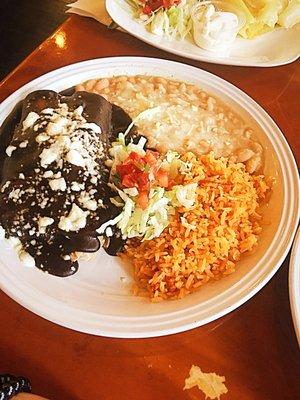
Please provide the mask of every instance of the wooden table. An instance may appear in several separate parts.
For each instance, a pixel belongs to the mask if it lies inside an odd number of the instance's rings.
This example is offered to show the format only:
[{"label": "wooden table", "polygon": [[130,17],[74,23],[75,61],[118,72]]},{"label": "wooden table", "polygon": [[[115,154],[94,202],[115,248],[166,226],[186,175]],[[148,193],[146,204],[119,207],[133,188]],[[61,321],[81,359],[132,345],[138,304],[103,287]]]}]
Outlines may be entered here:
[{"label": "wooden table", "polygon": [[[155,400],[205,399],[198,389],[183,391],[184,381],[192,364],[198,365],[206,372],[215,372],[225,376],[229,392],[221,399],[240,400],[300,400],[300,363],[299,350],[293,328],[288,297],[288,258],[270,283],[253,298],[234,312],[210,324],[188,332],[161,338],[130,340],[102,338],[76,332],[53,324],[31,313],[1,293],[0,324],[1,328],[0,351],[0,371],[24,375],[30,378],[35,392],[53,400],[97,399],[114,400]],[[300,115],[299,105],[300,85],[300,62],[276,68],[243,68],[191,62],[153,48],[124,33],[109,30],[94,21],[73,16],[1,83],[0,96],[2,100],[22,85],[36,77],[61,66],[92,58],[123,55],[160,57],[189,63],[216,74],[239,87],[259,102],[274,119],[285,134],[296,156],[300,161],[300,142],[299,137]]]}]

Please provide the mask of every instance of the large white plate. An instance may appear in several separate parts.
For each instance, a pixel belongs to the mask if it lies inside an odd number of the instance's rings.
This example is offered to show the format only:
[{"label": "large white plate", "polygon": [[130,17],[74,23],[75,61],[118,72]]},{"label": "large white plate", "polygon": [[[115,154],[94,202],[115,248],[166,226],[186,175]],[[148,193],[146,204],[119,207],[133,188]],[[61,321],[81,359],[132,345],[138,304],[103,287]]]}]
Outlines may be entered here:
[{"label": "large white plate", "polygon": [[12,250],[1,245],[0,262],[0,286],[8,295],[33,312],[61,325],[84,332],[111,337],[149,337],[174,333],[200,326],[228,313],[246,301],[265,285],[282,263],[290,247],[299,216],[299,185],[297,168],[287,142],[277,126],[261,107],[248,96],[233,85],[205,71],[186,65],[158,59],[126,57],[98,59],[71,65],[42,76],[19,89],[0,105],[0,124],[16,103],[31,91],[38,89],[51,89],[59,91],[89,79],[122,74],[132,75],[143,74],[172,77],[201,86],[205,90],[217,96],[231,106],[247,120],[265,149],[265,173],[277,177],[269,208],[272,213],[269,224],[265,227],[257,251],[240,262],[237,272],[219,281],[205,286],[197,292],[179,301],[168,301],[153,305],[146,299],[132,296],[130,291],[132,279],[130,269],[123,267],[118,258],[110,257],[101,251],[93,262],[82,262],[78,274],[64,279],[47,275],[35,268],[31,269],[22,266]]},{"label": "large white plate", "polygon": [[295,330],[299,345],[300,347],[300,228],[299,228],[294,242],[290,260],[289,277],[289,290],[290,302],[292,314]]},{"label": "large white plate", "polygon": [[248,66],[269,67],[282,65],[290,63],[300,57],[300,24],[291,29],[279,28],[273,31],[251,40],[241,38],[237,38],[232,49],[229,57],[219,57],[215,54],[197,47],[191,40],[174,40],[170,41],[166,38],[155,35],[150,32],[141,24],[134,19],[131,7],[125,0],[106,0],[106,8],[112,19],[121,27],[129,33],[143,41],[158,48],[180,56],[195,60],[203,61],[211,63],[244,66]]}]

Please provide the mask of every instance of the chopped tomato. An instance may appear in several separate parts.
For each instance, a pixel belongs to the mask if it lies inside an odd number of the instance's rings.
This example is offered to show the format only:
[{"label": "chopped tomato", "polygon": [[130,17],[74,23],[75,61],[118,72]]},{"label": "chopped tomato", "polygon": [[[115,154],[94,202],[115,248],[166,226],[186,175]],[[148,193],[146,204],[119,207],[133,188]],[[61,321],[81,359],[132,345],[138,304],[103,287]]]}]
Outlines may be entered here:
[{"label": "chopped tomato", "polygon": [[150,188],[149,174],[145,172],[141,172],[136,176],[137,186],[139,190],[139,191],[143,191],[147,190],[147,192]]},{"label": "chopped tomato", "polygon": [[117,169],[117,171],[120,176],[121,180],[122,180],[125,175],[129,175],[134,174],[136,173],[137,169],[133,164],[125,163],[124,164],[118,165],[116,169]]},{"label": "chopped tomato", "polygon": [[146,160],[136,152],[131,152],[126,160],[122,164],[117,166],[117,173],[119,174],[121,183],[122,186],[127,188],[132,187],[137,187],[139,191],[149,190],[150,186],[149,175],[145,170],[147,165]]},{"label": "chopped tomato", "polygon": [[162,0],[163,6],[163,7],[168,9],[169,8],[176,4],[177,4],[181,1],[179,0]]},{"label": "chopped tomato", "polygon": [[169,179],[168,186],[168,188],[169,190],[173,188],[173,187],[176,183],[174,179]]},{"label": "chopped tomato", "polygon": [[132,176],[128,174],[124,176],[121,182],[122,186],[126,188],[131,188],[136,186],[136,182],[133,176]]},{"label": "chopped tomato", "polygon": [[166,188],[167,188],[169,184],[169,180],[167,171],[161,169],[157,171],[155,177],[159,185],[160,186]]},{"label": "chopped tomato", "polygon": [[131,160],[136,162],[140,162],[142,158],[139,154],[135,152],[131,152],[129,155],[127,160]]},{"label": "chopped tomato", "polygon": [[142,10],[143,13],[147,15],[150,15],[152,13],[152,9],[147,5],[145,5]]},{"label": "chopped tomato", "polygon": [[131,152],[123,163],[117,166],[116,169],[120,187],[127,188],[137,187],[138,191],[138,196],[137,201],[139,206],[144,209],[147,207],[149,200],[149,192],[151,185],[150,176],[154,177],[153,183],[165,188],[169,187],[169,179],[168,172],[162,169],[158,170],[159,166],[158,162],[159,156],[158,152],[147,150],[144,156],[142,156],[135,152]]},{"label": "chopped tomato", "polygon": [[174,5],[179,4],[181,0],[146,0],[143,9],[143,13],[144,13],[148,15],[152,13],[153,12],[157,11],[160,7],[165,7],[163,8],[168,9]]},{"label": "chopped tomato", "polygon": [[137,203],[142,210],[143,208],[143,210],[147,208],[149,201],[148,193],[147,191],[143,191],[141,192],[140,192],[137,199]]},{"label": "chopped tomato", "polygon": [[147,164],[151,165],[149,166],[154,166],[156,163],[159,156],[159,153],[153,151],[147,150],[145,155],[144,158]]},{"label": "chopped tomato", "polygon": [[146,5],[147,6],[152,10],[150,11],[155,11],[161,7],[163,6],[163,1],[161,0],[147,0]]}]

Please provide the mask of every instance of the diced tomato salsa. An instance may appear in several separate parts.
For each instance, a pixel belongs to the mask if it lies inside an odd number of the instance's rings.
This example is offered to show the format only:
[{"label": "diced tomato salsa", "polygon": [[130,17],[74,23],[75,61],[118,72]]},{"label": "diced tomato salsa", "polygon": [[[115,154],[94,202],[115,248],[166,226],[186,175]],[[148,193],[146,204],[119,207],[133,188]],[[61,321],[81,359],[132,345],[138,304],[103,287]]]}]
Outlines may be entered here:
[{"label": "diced tomato salsa", "polygon": [[168,9],[174,5],[175,5],[179,4],[181,0],[145,0],[145,3],[143,7],[143,13],[147,14],[148,15],[162,7],[166,9]]},{"label": "diced tomato salsa", "polygon": [[137,188],[138,194],[137,202],[143,210],[147,207],[149,200],[149,189],[154,185],[166,188],[168,187],[170,182],[169,179],[168,172],[162,169],[159,169],[158,159],[159,157],[159,153],[149,150],[147,150],[144,156],[142,156],[135,152],[131,152],[124,162],[116,167],[117,179],[121,188]]}]

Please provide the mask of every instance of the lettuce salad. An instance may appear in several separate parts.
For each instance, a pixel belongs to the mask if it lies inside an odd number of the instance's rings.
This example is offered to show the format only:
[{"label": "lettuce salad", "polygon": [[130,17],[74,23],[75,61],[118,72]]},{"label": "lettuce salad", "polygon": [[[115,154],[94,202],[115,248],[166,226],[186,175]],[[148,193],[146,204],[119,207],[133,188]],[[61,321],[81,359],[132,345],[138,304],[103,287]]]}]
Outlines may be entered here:
[{"label": "lettuce salad", "polygon": [[[138,237],[144,240],[150,240],[159,236],[165,228],[169,225],[170,219],[175,213],[177,207],[184,207],[188,209],[194,206],[198,184],[192,183],[184,185],[176,184],[176,177],[187,172],[191,169],[191,165],[181,160],[178,152],[170,151],[162,156],[155,152],[145,149],[146,139],[142,136],[136,145],[132,142],[126,145],[125,136],[122,132],[110,150],[111,160],[111,181],[110,185],[116,192],[116,196],[111,198],[111,202],[121,209],[120,214],[102,225],[98,230],[98,234],[110,236],[113,226],[117,227],[121,232],[123,239]],[[137,118],[142,118],[154,112],[149,109]],[[139,201],[141,194],[143,199],[142,204]],[[142,182],[141,177],[145,178],[147,175],[147,179]]]},{"label": "lettuce salad", "polygon": [[[239,31],[239,35],[247,39],[250,39],[272,30],[277,26],[285,28],[291,28],[300,22],[300,0],[224,0],[219,2],[221,4],[224,11],[232,11],[238,15],[243,16],[244,22]],[[193,8],[197,5],[207,6],[208,1],[204,0],[126,0],[132,7],[135,18],[147,27],[153,33],[159,36],[166,36],[171,40],[175,38],[184,39],[187,35],[192,34],[193,26],[192,16]]]},{"label": "lettuce salad", "polygon": [[[191,6],[192,8],[197,1],[193,0],[180,0],[176,2],[165,1],[161,0],[162,1],[151,2],[156,4],[153,7],[153,11],[149,9],[147,13],[145,13],[145,5],[148,2],[136,0],[127,0],[133,7],[135,17],[142,23],[149,28],[151,32],[159,36],[166,36],[171,40],[175,38],[183,39],[192,32]],[[155,10],[154,8],[158,6]]]}]

